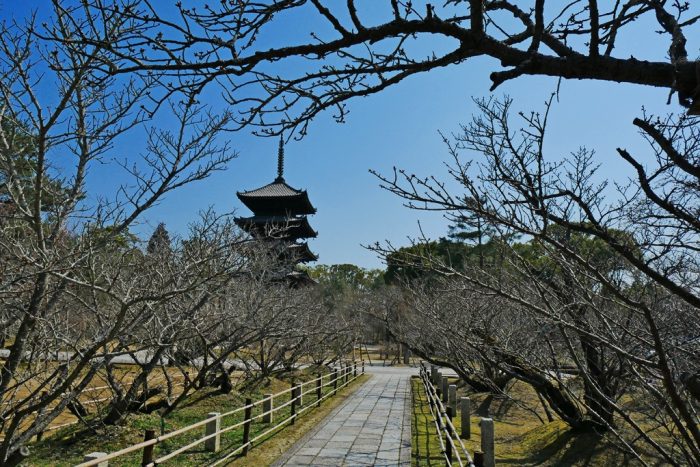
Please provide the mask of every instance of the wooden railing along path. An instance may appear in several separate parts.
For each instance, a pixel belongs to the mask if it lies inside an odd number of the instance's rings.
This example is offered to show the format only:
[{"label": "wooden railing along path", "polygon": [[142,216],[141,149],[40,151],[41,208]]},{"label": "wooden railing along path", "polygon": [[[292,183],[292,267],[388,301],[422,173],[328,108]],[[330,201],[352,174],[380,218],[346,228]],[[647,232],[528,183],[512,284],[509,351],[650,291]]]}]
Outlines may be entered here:
[{"label": "wooden railing along path", "polygon": [[[142,452],[142,467],[153,467],[164,463],[178,456],[183,455],[189,450],[203,444],[206,451],[219,452],[221,445],[221,434],[243,427],[240,445],[223,456],[212,461],[211,466],[219,465],[239,454],[246,455],[248,451],[255,443],[288,424],[293,425],[297,418],[314,406],[320,406],[322,401],[336,394],[338,390],[348,385],[364,373],[364,360],[359,371],[357,362],[341,366],[328,375],[322,375],[314,379],[298,384],[274,394],[268,394],[254,403],[250,398],[246,399],[245,405],[224,413],[212,412],[204,420],[156,437],[154,430],[145,430],[144,441],[111,453],[92,453],[85,455],[84,461],[76,467],[107,467],[109,461],[138,451]],[[204,429],[203,436],[172,451],[156,457],[156,446],[166,441],[197,429]],[[254,437],[250,437],[250,426],[257,420],[271,426]],[[290,406],[290,415],[273,425],[275,412]],[[243,412],[243,420],[222,427],[223,421]],[[276,406],[275,401],[288,394],[290,399]],[[261,405],[261,412],[253,417],[253,409]],[[315,394],[314,401],[304,398]],[[324,396],[323,389],[333,387]]]},{"label": "wooden railing along path", "polygon": [[495,463],[494,446],[494,429],[493,420],[489,418],[481,418],[480,422],[481,434],[481,451],[475,452],[473,459],[461,439],[471,439],[471,403],[468,397],[460,398],[461,426],[461,433],[458,433],[452,421],[457,415],[456,385],[449,385],[448,377],[441,374],[436,366],[431,365],[430,375],[424,362],[420,362],[420,376],[429,404],[432,420],[435,425],[441,450],[447,466],[456,465],[474,467],[494,467]]}]

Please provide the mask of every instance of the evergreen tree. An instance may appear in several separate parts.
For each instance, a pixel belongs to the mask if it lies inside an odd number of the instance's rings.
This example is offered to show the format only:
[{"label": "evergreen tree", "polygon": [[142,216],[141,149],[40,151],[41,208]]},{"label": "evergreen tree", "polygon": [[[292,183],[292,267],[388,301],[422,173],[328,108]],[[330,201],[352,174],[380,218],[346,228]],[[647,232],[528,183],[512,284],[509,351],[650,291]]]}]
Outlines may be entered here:
[{"label": "evergreen tree", "polygon": [[[492,227],[487,224],[482,216],[472,213],[466,213],[459,216],[455,219],[453,224],[448,227],[448,237],[453,241],[476,245],[479,256],[479,266],[484,267],[484,256],[483,247],[495,233]],[[467,205],[472,204],[483,204],[484,200],[477,198],[467,199]]]},{"label": "evergreen tree", "polygon": [[[0,129],[4,142],[0,147],[0,216],[13,212],[14,206],[11,190],[14,190],[15,194],[21,191],[28,204],[32,204],[35,197],[34,187],[37,176],[37,153],[36,136],[30,132],[25,124],[13,121],[5,117],[0,124]],[[42,211],[51,212],[67,198],[67,189],[59,178],[43,173],[42,178],[42,191],[41,195]],[[84,196],[79,195],[79,200]]]},{"label": "evergreen tree", "polygon": [[171,245],[170,237],[164,223],[159,223],[154,232],[149,240],[147,247],[147,254],[161,254],[165,252],[170,251]]}]

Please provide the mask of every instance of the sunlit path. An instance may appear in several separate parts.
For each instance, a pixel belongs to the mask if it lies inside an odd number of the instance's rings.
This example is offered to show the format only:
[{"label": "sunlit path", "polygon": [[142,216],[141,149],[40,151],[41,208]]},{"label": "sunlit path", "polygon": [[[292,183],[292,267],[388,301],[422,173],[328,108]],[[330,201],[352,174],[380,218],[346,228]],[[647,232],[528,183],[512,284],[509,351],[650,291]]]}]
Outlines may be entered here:
[{"label": "sunlit path", "polygon": [[410,465],[411,442],[410,423],[410,376],[417,373],[415,369],[409,368],[368,367],[367,372],[373,376],[340,406],[333,411],[317,428],[293,446],[275,465],[279,466],[326,465]]}]

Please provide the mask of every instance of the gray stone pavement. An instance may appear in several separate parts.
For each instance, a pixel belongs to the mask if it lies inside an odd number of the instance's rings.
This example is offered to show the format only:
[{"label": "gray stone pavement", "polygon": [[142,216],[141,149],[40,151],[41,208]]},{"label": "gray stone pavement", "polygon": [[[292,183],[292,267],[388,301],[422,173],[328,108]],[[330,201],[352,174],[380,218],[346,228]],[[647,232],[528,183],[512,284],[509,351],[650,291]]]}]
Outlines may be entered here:
[{"label": "gray stone pavement", "polygon": [[273,465],[278,466],[305,466],[309,465],[330,466],[342,465],[351,466],[373,465],[378,466],[410,466],[411,458],[411,428],[410,415],[411,411],[410,376],[417,374],[417,368],[399,367],[373,367],[367,366],[366,371],[372,377],[350,396],[313,430],[298,442]]}]

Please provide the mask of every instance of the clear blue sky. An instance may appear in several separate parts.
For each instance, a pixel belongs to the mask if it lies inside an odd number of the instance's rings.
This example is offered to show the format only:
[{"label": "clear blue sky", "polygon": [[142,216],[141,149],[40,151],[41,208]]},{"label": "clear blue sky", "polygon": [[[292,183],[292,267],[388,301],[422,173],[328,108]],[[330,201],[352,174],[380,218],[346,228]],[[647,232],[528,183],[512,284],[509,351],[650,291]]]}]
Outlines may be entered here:
[{"label": "clear blue sky", "polygon": [[[329,115],[323,115],[312,124],[309,134],[301,141],[291,141],[286,148],[286,181],[294,187],[307,189],[318,212],[310,221],[320,235],[309,244],[320,256],[320,264],[352,263],[365,267],[382,267],[380,261],[360,245],[386,240],[400,246],[419,234],[418,220],[427,236],[435,238],[446,234],[447,223],[440,214],[415,212],[402,207],[401,200],[380,189],[376,179],[368,173],[369,168],[388,174],[394,165],[422,175],[444,175],[443,163],[447,155],[437,130],[450,132],[469,119],[474,109],[470,96],[488,96],[490,83],[487,75],[498,66],[493,60],[478,59],[411,78],[380,94],[350,102],[347,124],[336,124]],[[554,159],[584,146],[595,148],[603,173],[619,178],[628,169],[615,153],[615,147],[625,147],[639,154],[649,153],[631,123],[633,118],[640,115],[642,106],[657,114],[680,110],[676,103],[666,106],[667,91],[631,85],[569,81],[562,84],[559,102],[552,112],[548,152]],[[249,214],[235,196],[236,190],[246,190],[271,182],[275,175],[277,139],[253,137],[248,131],[230,135],[231,146],[240,153],[225,172],[216,173],[209,179],[172,193],[144,217],[140,231],[146,235],[160,222],[165,222],[171,232],[184,233],[188,223],[195,219],[197,212],[210,206],[221,212],[237,209],[240,216]],[[556,86],[556,80],[542,77],[526,77],[505,84],[497,92],[515,97],[517,109],[539,109]],[[642,30],[656,26],[638,25],[638,31],[621,44],[616,55],[658,60],[666,56],[668,37]],[[89,186],[94,192],[109,191],[118,177],[116,166],[104,165],[92,171]],[[0,18],[20,17],[43,2],[35,1],[3,3]],[[137,145],[132,141],[115,149],[119,151],[130,151]],[[690,40],[689,53],[697,54],[697,44]],[[305,17],[306,27],[314,27],[316,19]]]}]

